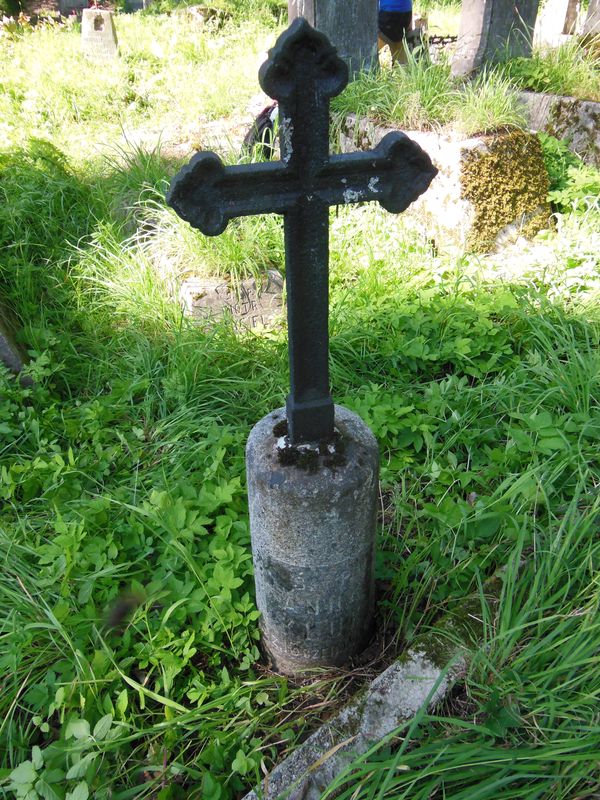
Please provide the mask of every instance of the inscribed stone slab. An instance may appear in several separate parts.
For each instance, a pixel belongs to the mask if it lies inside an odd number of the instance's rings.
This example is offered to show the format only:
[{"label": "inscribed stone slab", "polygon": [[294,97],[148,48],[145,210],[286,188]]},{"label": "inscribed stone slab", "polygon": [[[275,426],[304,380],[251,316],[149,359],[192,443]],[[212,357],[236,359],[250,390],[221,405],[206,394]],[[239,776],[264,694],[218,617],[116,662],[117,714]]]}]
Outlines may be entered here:
[{"label": "inscribed stone slab", "polygon": [[81,26],[82,34],[82,45],[84,53],[88,58],[99,61],[106,61],[118,56],[118,47],[117,36],[112,13],[111,11],[93,8],[83,9]]},{"label": "inscribed stone slab", "polygon": [[283,311],[283,279],[280,273],[270,269],[262,279],[251,278],[241,281],[237,289],[222,279],[191,277],[184,280],[181,285],[180,296],[186,315],[199,320],[218,320],[229,314],[240,324],[251,328],[272,323]]}]

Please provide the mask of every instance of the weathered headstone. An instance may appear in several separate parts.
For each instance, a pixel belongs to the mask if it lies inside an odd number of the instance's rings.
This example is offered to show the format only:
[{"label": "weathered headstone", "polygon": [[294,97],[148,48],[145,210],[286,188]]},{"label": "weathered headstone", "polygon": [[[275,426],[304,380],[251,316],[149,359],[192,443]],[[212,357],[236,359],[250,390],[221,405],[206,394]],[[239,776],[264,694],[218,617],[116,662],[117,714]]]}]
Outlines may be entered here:
[{"label": "weathered headstone", "polygon": [[306,667],[344,663],[364,647],[371,632],[374,590],[373,577],[376,502],[378,482],[378,447],[371,431],[354,413],[333,404],[329,388],[328,355],[328,234],[330,205],[378,200],[387,210],[398,213],[425,191],[437,172],[421,148],[401,133],[391,133],[372,151],[347,155],[329,155],[329,102],[348,82],[348,68],[324,35],[314,29],[303,19],[297,19],[280,37],[259,74],[262,89],[279,102],[282,161],[225,167],[215,153],[199,153],[173,180],[167,200],[180,216],[207,235],[219,235],[233,217],[261,213],[281,213],[284,217],[291,392],[286,407],[266,416],[251,430],[246,455],[251,532],[258,608],[262,613],[263,644],[275,668],[290,674]]},{"label": "weathered headstone", "polygon": [[488,64],[494,64],[513,57],[522,56],[527,57],[531,55],[533,34],[539,0],[463,0],[457,49],[452,62],[452,71],[455,76],[467,75]]},{"label": "weathered headstone", "polygon": [[223,279],[192,277],[186,278],[181,284],[180,295],[186,314],[199,321],[218,320],[229,314],[235,322],[251,328],[272,323],[283,312],[283,280],[281,274],[275,270],[269,270],[261,279],[249,278],[241,281],[235,287]]},{"label": "weathered headstone", "polygon": [[556,47],[565,41],[567,36],[573,33],[577,18],[578,0],[547,0],[538,16],[535,24],[534,41],[536,45]]},{"label": "weathered headstone", "polygon": [[118,47],[117,36],[112,11],[95,8],[86,8],[82,14],[81,33],[83,50],[86,56],[94,60],[102,61],[109,60],[118,56]]},{"label": "weathered headstone", "polygon": [[596,37],[600,37],[600,0],[590,0],[587,13],[583,27],[582,34],[584,40],[595,39]]},{"label": "weathered headstone", "polygon": [[288,0],[288,18],[290,23],[298,17],[303,17],[315,28],[325,34],[338,51],[338,55],[348,64],[351,76],[363,69],[371,69],[377,65],[377,16],[378,0],[325,0]]}]

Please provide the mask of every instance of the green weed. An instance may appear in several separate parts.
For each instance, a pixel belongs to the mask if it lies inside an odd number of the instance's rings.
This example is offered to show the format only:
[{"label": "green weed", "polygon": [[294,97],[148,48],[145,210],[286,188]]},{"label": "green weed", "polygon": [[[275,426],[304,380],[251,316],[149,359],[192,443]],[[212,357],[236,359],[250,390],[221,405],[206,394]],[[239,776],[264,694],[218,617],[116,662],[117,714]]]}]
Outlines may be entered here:
[{"label": "green weed", "polygon": [[534,91],[560,95],[572,96],[588,100],[600,100],[600,76],[598,60],[591,51],[581,47],[574,37],[572,42],[568,42],[557,48],[535,49],[531,58],[519,58],[508,61],[504,67],[506,74],[522,88]]}]

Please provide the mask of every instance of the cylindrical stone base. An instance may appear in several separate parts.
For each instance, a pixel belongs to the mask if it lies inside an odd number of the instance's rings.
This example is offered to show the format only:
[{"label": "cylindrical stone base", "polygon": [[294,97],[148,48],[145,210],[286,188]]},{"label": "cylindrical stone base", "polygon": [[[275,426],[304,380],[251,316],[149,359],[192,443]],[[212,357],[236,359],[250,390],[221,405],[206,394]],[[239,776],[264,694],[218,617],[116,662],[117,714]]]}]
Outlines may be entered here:
[{"label": "cylindrical stone base", "polygon": [[285,447],[282,432],[285,421],[285,409],[279,409],[260,420],[249,434],[246,455],[250,519],[257,602],[260,611],[264,648],[276,670],[290,675],[308,667],[342,665],[366,646],[372,631],[374,600],[374,551],[378,486],[378,446],[373,434],[357,415],[342,407],[335,406],[336,437],[333,443],[319,443],[319,452]]}]

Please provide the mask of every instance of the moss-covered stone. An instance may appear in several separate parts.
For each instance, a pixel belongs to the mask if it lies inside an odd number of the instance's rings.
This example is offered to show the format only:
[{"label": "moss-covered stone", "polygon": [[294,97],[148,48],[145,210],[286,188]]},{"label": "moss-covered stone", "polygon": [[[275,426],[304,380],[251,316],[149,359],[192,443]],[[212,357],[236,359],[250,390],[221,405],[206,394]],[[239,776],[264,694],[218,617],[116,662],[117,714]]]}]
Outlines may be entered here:
[{"label": "moss-covered stone", "polygon": [[474,214],[467,241],[468,248],[475,252],[485,252],[493,249],[499,237],[511,226],[517,226],[521,235],[530,237],[549,225],[551,211],[547,198],[549,179],[544,163],[540,143],[536,136],[521,130],[484,138],[478,146],[463,150],[460,173],[461,197],[471,204]]}]

